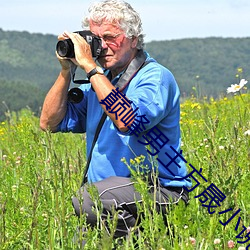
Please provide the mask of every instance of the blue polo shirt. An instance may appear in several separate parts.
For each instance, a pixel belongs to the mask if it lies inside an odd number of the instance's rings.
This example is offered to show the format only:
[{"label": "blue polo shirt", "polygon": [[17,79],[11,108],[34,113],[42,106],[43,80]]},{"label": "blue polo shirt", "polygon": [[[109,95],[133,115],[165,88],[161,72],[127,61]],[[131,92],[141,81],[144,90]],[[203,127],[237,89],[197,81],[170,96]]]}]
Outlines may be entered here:
[{"label": "blue polo shirt", "polygon": [[[180,119],[179,89],[175,80],[171,72],[147,55],[147,61],[151,61],[146,66],[139,70],[128,85],[123,92],[132,103],[133,110],[137,109],[138,117],[143,116],[147,118],[148,122],[143,124],[145,129],[139,138],[130,131],[123,133],[119,131],[109,117],[106,118],[92,153],[92,158],[89,166],[88,175],[88,182],[94,182],[99,181],[111,176],[115,176],[130,177],[130,171],[126,165],[120,159],[125,158],[128,163],[137,156],[144,155],[145,159],[144,165],[151,169],[152,167],[156,168],[158,172],[160,181],[163,186],[172,186],[179,187],[183,186],[190,187],[191,183],[189,179],[176,180],[187,175],[186,165],[182,156],[175,157],[180,151],[180,143],[181,145],[179,118]],[[78,104],[68,102],[67,112],[64,118],[58,127],[58,131],[65,132],[86,133],[87,147],[87,157],[89,154],[97,126],[102,115],[103,110],[90,84],[84,84],[79,87],[84,93],[84,99]],[[153,131],[157,131],[162,137],[155,141],[155,148],[148,148],[144,145],[147,144],[146,135],[150,133],[153,135]],[[153,165],[151,154],[159,150]],[[115,85],[121,75],[118,75],[111,83]],[[168,140],[166,144],[166,137]]]}]

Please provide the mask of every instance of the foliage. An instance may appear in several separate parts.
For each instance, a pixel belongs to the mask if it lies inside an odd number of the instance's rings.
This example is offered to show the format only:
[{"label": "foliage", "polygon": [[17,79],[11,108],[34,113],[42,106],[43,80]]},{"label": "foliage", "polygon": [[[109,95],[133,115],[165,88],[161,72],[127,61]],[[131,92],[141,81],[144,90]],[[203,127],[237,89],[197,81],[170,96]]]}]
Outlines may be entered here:
[{"label": "foliage", "polygon": [[35,86],[39,86],[42,90],[47,90],[54,81],[57,76],[59,68],[55,54],[55,45],[58,39],[53,35],[31,34],[27,32],[4,31],[0,28],[0,79],[6,80],[11,82],[15,81],[27,83],[28,82]]},{"label": "foliage", "polygon": [[[181,204],[172,208],[167,216],[169,227],[162,224],[163,216],[154,212],[154,203],[147,195],[147,188],[135,170],[133,175],[139,182],[138,189],[143,195],[144,199],[139,210],[145,214],[142,224],[143,229],[136,235],[134,230],[127,238],[114,241],[100,225],[100,230],[90,228],[85,235],[87,239],[87,249],[112,249],[115,245],[117,249],[151,249],[155,250],[174,249],[178,250],[201,249],[205,250],[228,249],[228,240],[233,240],[237,248],[245,244],[237,243],[236,235],[242,230],[243,223],[247,228],[250,220],[250,207],[249,200],[250,192],[248,187],[250,160],[250,114],[249,110],[250,94],[238,94],[231,97],[216,100],[212,98],[199,100],[194,97],[186,100],[181,106],[181,124],[183,140],[183,152],[187,162],[192,164],[196,169],[202,168],[202,173],[207,182],[198,177],[200,184],[194,191],[190,192],[190,204],[186,207]],[[85,163],[85,140],[81,134],[53,134],[41,132],[38,127],[38,119],[30,110],[26,109],[16,113],[8,113],[5,121],[0,124],[0,249],[80,249],[77,238],[81,239],[76,227],[87,226],[83,215],[80,221],[76,219],[71,203],[71,198],[79,188]],[[213,209],[215,213],[209,214],[207,208],[195,197],[208,187],[212,182],[226,195],[226,199]],[[238,218],[234,218],[225,228],[218,221],[226,221],[230,216],[229,212],[219,216],[218,212],[230,208],[236,209],[241,208],[240,214],[242,222],[237,232],[235,228]],[[132,167],[141,166],[144,158],[138,157],[126,164]],[[115,228],[115,222],[108,221],[111,231]],[[97,213],[100,207],[96,198]]]},{"label": "foliage", "polygon": [[[45,91],[41,91],[38,86],[36,86],[28,82],[8,82],[4,80],[0,80],[0,121],[3,121],[5,118],[5,114],[10,110],[15,111],[19,111],[21,107],[25,107],[30,109],[35,112],[36,115],[39,115],[40,111],[40,107],[41,107],[44,99]],[[41,93],[38,96],[37,93]]]},{"label": "foliage", "polygon": [[[174,74],[180,87],[183,97],[185,95],[189,97],[192,92],[192,87],[198,85],[199,83],[201,92],[199,96],[212,96],[216,98],[221,95],[225,94],[224,88],[230,83],[234,83],[235,79],[235,74],[232,74],[232,71],[236,73],[238,68],[243,68],[249,72],[250,58],[250,38],[227,38],[209,37],[211,38],[197,39],[185,39],[166,41],[156,41],[146,44],[146,50],[161,63],[171,70]],[[247,73],[246,78],[249,78],[249,73]]]}]

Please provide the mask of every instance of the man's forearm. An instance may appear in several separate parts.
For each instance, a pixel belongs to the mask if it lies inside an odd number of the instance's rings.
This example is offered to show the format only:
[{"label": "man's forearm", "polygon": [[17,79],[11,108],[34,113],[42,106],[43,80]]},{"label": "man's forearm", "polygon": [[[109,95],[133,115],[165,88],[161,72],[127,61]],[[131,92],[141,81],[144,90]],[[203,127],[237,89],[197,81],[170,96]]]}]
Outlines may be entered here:
[{"label": "man's forearm", "polygon": [[55,132],[58,125],[61,122],[65,115],[67,107],[67,97],[70,81],[70,74],[68,70],[62,70],[59,75],[57,79],[45,98],[44,102],[40,119],[40,126],[42,130],[50,130],[53,132]]}]

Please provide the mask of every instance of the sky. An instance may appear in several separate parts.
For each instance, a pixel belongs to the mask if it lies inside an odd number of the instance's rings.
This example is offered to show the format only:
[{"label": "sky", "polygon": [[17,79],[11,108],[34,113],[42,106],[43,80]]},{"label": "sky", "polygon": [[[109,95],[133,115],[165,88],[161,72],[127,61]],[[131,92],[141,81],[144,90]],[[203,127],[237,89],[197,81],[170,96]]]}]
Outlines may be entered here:
[{"label": "sky", "polygon": [[[222,37],[250,37],[250,0],[127,0],[141,16],[145,38],[145,42],[189,38]],[[0,28],[5,30],[27,31],[31,33],[38,33],[59,35],[66,30],[71,31],[75,31],[81,29],[81,21],[88,11],[88,7],[95,0],[7,0],[0,0]]]}]

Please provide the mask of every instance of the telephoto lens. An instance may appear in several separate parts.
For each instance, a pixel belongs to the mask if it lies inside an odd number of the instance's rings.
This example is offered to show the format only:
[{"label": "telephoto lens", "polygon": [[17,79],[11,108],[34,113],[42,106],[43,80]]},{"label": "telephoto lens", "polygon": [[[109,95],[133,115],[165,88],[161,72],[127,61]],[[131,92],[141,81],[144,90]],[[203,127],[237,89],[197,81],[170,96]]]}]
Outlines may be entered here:
[{"label": "telephoto lens", "polygon": [[56,50],[59,56],[63,57],[74,58],[75,56],[74,50],[74,46],[71,40],[69,39],[64,40],[58,41],[57,45],[56,46]]},{"label": "telephoto lens", "polygon": [[[94,35],[91,31],[87,30],[83,30],[85,31],[77,31],[73,33],[77,33],[83,37],[91,47],[92,56],[96,58],[101,54],[102,50],[102,42],[100,38]],[[70,58],[74,58],[75,57],[74,46],[73,42],[69,39],[65,39],[65,40],[59,40],[56,46],[56,50],[59,56],[64,57]]]}]

